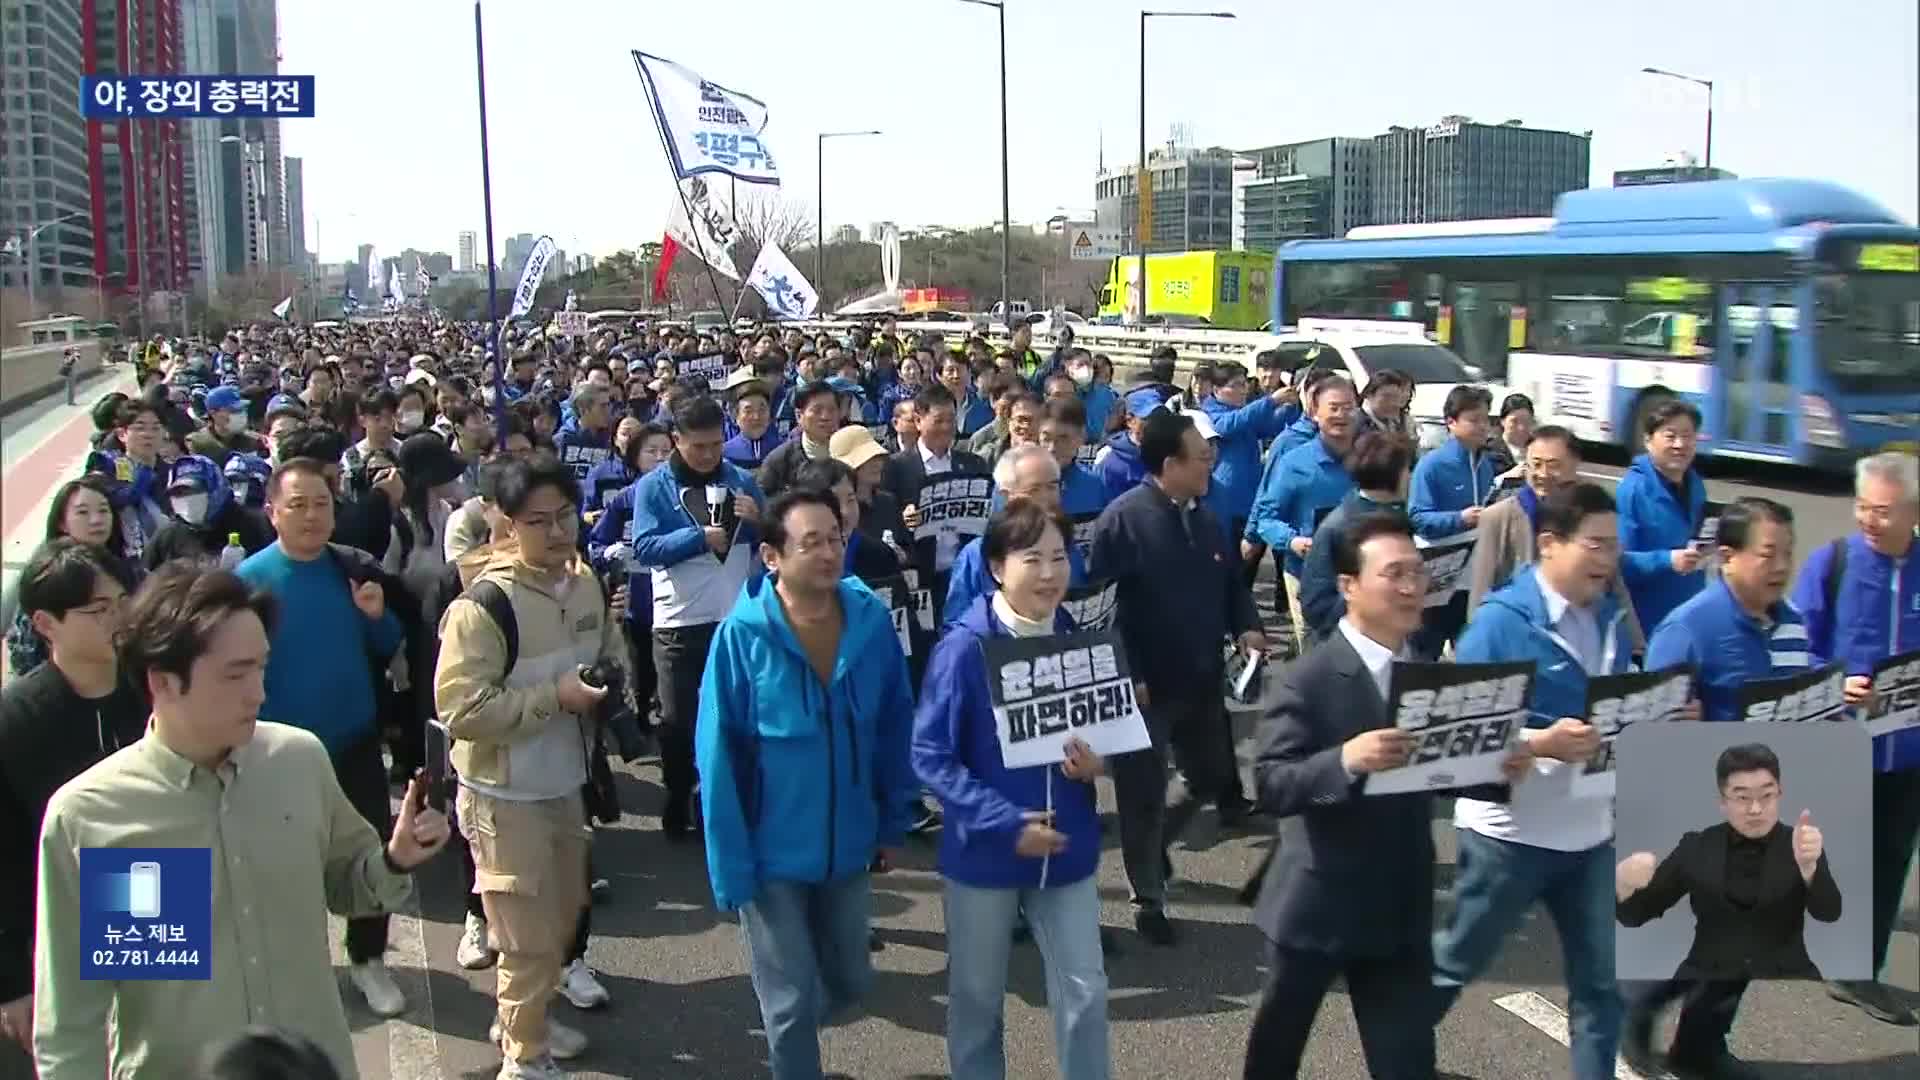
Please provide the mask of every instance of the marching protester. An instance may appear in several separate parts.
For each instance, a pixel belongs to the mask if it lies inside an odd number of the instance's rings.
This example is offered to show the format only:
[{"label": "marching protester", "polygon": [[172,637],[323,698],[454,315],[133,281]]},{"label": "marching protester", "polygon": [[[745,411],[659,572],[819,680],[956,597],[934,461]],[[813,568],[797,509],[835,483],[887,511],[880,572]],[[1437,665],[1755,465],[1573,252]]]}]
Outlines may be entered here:
[{"label": "marching protester", "polygon": [[1370,431],[1380,431],[1412,436],[1407,413],[1414,389],[1413,379],[1402,371],[1390,368],[1371,373],[1360,396],[1360,407],[1356,422],[1357,429],[1363,434]]},{"label": "marching protester", "polygon": [[1003,1018],[1012,930],[1024,916],[1046,964],[1059,1072],[1065,1080],[1104,1080],[1108,1076],[1107,985],[1100,935],[1100,901],[1095,880],[1102,841],[1094,782],[1104,764],[1080,739],[1071,739],[1059,764],[1008,768],[1003,759],[982,642],[995,637],[1037,638],[1074,631],[1073,621],[1060,607],[1069,587],[1068,554],[1073,548],[1073,524],[1048,502],[1016,496],[994,515],[980,544],[996,589],[976,599],[951,623],[935,651],[913,726],[913,766],[941,803],[940,873],[945,880],[943,908],[948,950],[948,1063],[955,1080],[1002,1080],[1006,1075]]},{"label": "marching protester", "polygon": [[[1409,513],[1420,535],[1432,539],[1474,531],[1494,486],[1495,469],[1492,458],[1486,453],[1490,396],[1484,388],[1462,385],[1450,390],[1442,408],[1450,439],[1420,458],[1413,471],[1408,500]],[[1443,604],[1429,611],[1414,647],[1425,659],[1437,659],[1465,624],[1466,594],[1457,591]]]},{"label": "marching protester", "polygon": [[[136,560],[126,557],[126,513],[114,504],[116,487],[104,476],[89,473],[62,484],[53,494],[44,536],[46,542],[68,537],[93,549],[102,563],[121,583],[124,591],[131,591],[145,572]],[[13,675],[24,675],[48,659],[48,641],[39,633],[25,607],[16,604],[17,612],[6,633],[8,661]]]},{"label": "marching protester", "polygon": [[582,787],[591,788],[597,714],[611,682],[598,665],[611,665],[625,679],[625,642],[577,545],[579,486],[574,470],[551,456],[499,465],[493,493],[504,538],[461,597],[448,606],[434,683],[436,709],[453,739],[452,764],[460,780],[455,812],[475,863],[474,889],[481,897],[490,946],[496,955],[497,1017],[490,1034],[504,1051],[500,1080],[549,1080],[562,1075],[554,1063],[586,1052],[586,1036],[549,1018],[549,1006],[568,969],[567,955],[588,900],[590,831]]},{"label": "marching protester", "polygon": [[1215,391],[1198,405],[1219,437],[1211,488],[1235,538],[1243,534],[1260,481],[1262,448],[1298,417],[1298,393],[1285,386],[1248,400],[1251,388],[1246,367],[1231,360],[1214,367]]},{"label": "marching protester", "polygon": [[216,465],[224,467],[232,454],[266,455],[266,447],[263,441],[248,431],[250,422],[245,398],[234,387],[220,386],[209,392],[205,401],[206,425],[188,437],[187,451],[211,459]]},{"label": "marching protester", "polygon": [[[1920,462],[1911,454],[1887,453],[1864,458],[1856,464],[1854,514],[1857,531],[1811,552],[1795,583],[1790,601],[1803,617],[1811,666],[1842,662],[1847,669],[1846,696],[1849,704],[1863,704],[1872,697],[1874,664],[1920,648]],[[1920,1021],[1881,981],[1902,892],[1920,839],[1920,734],[1898,732],[1876,738],[1873,776],[1872,979],[1830,982],[1831,994],[1883,1022],[1908,1026]]]},{"label": "marching protester", "polygon": [[[943,385],[930,385],[915,398],[915,412],[919,438],[914,450],[897,453],[889,459],[886,484],[902,507],[902,523],[910,530],[921,524],[917,505],[920,489],[928,478],[947,475],[989,476],[992,468],[981,457],[955,446],[955,401]],[[958,538],[941,532],[930,544],[917,545],[918,569],[935,593],[943,596],[959,547]]]},{"label": "marching protester", "polygon": [[1487,452],[1494,464],[1497,481],[1522,477],[1528,448],[1535,433],[1536,419],[1533,401],[1526,394],[1508,394],[1500,403],[1497,417],[1499,428],[1498,435],[1488,441]]},{"label": "marching protester", "polygon": [[1334,633],[1345,612],[1334,561],[1348,522],[1367,514],[1389,511],[1404,514],[1415,446],[1405,435],[1377,430],[1359,434],[1344,464],[1354,488],[1323,520],[1313,532],[1299,580],[1298,603],[1307,626],[1307,645],[1318,644]]},{"label": "marching protester", "polygon": [[776,497],[792,485],[794,475],[805,461],[831,457],[830,439],[842,426],[842,415],[835,390],[823,380],[796,386],[792,398],[799,435],[771,451],[756,471],[756,480],[768,498]]},{"label": "marching protester", "polygon": [[1674,398],[1658,403],[1648,410],[1641,433],[1646,451],[1635,458],[1616,488],[1623,548],[1622,570],[1639,621],[1651,634],[1669,614],[1707,586],[1705,569],[1711,553],[1707,544],[1696,541],[1706,513],[1706,487],[1694,464],[1701,415],[1696,407]]},{"label": "marching protester", "polygon": [[191,454],[177,459],[171,467],[166,491],[173,516],[154,533],[143,550],[142,562],[150,570],[174,558],[217,564],[230,546],[238,545],[240,557],[255,554],[273,541],[273,531],[263,514],[235,500],[221,468],[209,458]]},{"label": "marching protester", "polygon": [[907,754],[914,697],[888,608],[860,582],[843,576],[844,540],[838,500],[826,492],[798,488],[774,499],[766,509],[760,555],[768,573],[749,579],[738,603],[717,628],[699,692],[698,754],[708,867],[716,906],[739,913],[775,1080],[820,1080],[819,1027],[859,1001],[872,981],[868,942],[871,902],[868,868],[877,853],[886,861],[905,839],[908,807],[917,792]]},{"label": "marching protester", "polygon": [[595,465],[606,459],[611,452],[611,434],[613,419],[610,392],[605,385],[588,381],[576,387],[567,402],[572,422],[562,426],[554,435],[556,453],[561,462],[573,470],[578,480],[584,481]]},{"label": "marching protester", "polygon": [[[424,805],[424,784],[409,783],[390,834],[384,841],[343,793],[321,739],[296,727],[260,719],[277,604],[230,573],[170,563],[146,580],[125,613],[119,648],[123,673],[150,703],[151,718],[144,736],[68,782],[51,798],[41,835],[36,937],[33,1046],[41,1080],[94,1080],[107,1075],[190,1076],[208,1044],[252,1023],[270,1023],[319,1042],[343,1077],[358,1076],[347,1019],[321,933],[286,929],[324,927],[328,910],[364,917],[391,912],[411,895],[411,871],[438,853],[449,833],[443,814]],[[81,977],[82,848],[200,848],[221,868],[226,902],[215,907],[207,980],[95,980]]]},{"label": "marching protester", "polygon": [[[1018,498],[1030,499],[1050,510],[1061,510],[1063,475],[1052,454],[1038,446],[1015,447],[1001,457],[994,470],[995,499],[1009,501]],[[991,594],[995,588],[983,536],[968,540],[954,561],[943,608],[943,628],[950,627],[972,609],[975,600]],[[1069,587],[1086,583],[1085,559],[1077,545],[1070,544],[1067,553],[1069,564]]]},{"label": "marching protester", "polygon": [[[1123,854],[1139,932],[1155,945],[1173,945],[1176,933],[1166,913],[1167,880],[1171,875],[1170,844],[1180,837],[1203,802],[1214,802],[1229,817],[1237,810],[1230,798],[1237,771],[1221,689],[1224,672],[1222,648],[1229,639],[1245,654],[1263,655],[1267,645],[1225,526],[1205,505],[1214,451],[1190,417],[1159,408],[1140,424],[1141,453],[1149,479],[1107,506],[1094,528],[1088,578],[1117,583],[1117,628],[1125,641],[1140,704],[1153,738],[1152,748],[1116,756],[1110,764],[1119,812]],[[1171,793],[1168,788],[1169,757],[1182,775]]]},{"label": "marching protester", "polygon": [[1355,400],[1352,385],[1342,377],[1330,376],[1309,385],[1302,395],[1308,410],[1302,421],[1312,424],[1314,435],[1290,451],[1278,441],[1270,455],[1246,523],[1241,555],[1254,564],[1266,548],[1286,553],[1280,588],[1284,588],[1296,649],[1305,649],[1306,621],[1299,608],[1300,577],[1313,544],[1313,533],[1322,515],[1332,512],[1354,487],[1343,462],[1355,438]]},{"label": "marching protester", "polygon": [[770,453],[776,448],[778,436],[772,432],[771,395],[764,383],[749,382],[734,389],[732,397],[734,435],[726,441],[723,449],[726,459],[740,468],[751,471],[758,470]]},{"label": "marching protester", "polygon": [[1111,502],[1131,490],[1143,481],[1147,473],[1141,454],[1139,441],[1144,420],[1167,401],[1167,395],[1160,387],[1144,387],[1129,392],[1124,400],[1126,419],[1123,429],[1111,435],[1094,460],[1094,471],[1104,485],[1107,501]]}]

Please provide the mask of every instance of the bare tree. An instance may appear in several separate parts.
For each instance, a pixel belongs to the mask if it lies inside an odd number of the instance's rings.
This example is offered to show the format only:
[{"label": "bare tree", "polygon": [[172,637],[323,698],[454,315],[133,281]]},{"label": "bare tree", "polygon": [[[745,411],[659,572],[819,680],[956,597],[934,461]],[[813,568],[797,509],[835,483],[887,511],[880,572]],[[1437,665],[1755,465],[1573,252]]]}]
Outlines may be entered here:
[{"label": "bare tree", "polygon": [[735,220],[739,228],[739,237],[731,251],[738,267],[750,267],[765,244],[772,243],[791,254],[795,248],[812,244],[815,232],[810,205],[781,196],[777,191],[742,193],[734,207]]}]

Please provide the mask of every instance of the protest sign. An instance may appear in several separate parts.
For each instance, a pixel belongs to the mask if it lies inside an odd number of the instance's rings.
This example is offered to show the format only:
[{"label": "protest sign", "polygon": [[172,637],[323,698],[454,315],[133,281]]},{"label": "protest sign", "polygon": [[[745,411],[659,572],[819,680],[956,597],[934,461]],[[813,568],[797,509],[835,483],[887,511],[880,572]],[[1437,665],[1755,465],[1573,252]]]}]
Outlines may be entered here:
[{"label": "protest sign", "polygon": [[1419,743],[1405,766],[1368,775],[1363,792],[1368,795],[1401,794],[1503,782],[1502,764],[1520,727],[1524,726],[1535,665],[1531,662],[1486,664],[1416,663],[1395,661],[1390,678],[1389,709],[1396,727],[1415,736]]},{"label": "protest sign", "polygon": [[573,337],[583,337],[589,332],[588,312],[576,310],[564,310],[554,314],[554,328],[561,334]]},{"label": "protest sign", "polygon": [[1517,468],[1496,478],[1486,494],[1482,505],[1491,506],[1502,500],[1516,495],[1525,484],[1525,479],[1521,469]]},{"label": "protest sign", "polygon": [[1616,739],[1625,727],[1644,720],[1664,721],[1677,719],[1689,699],[1692,681],[1691,667],[1682,665],[1651,672],[1632,672],[1589,679],[1585,719],[1602,735],[1602,745],[1588,761],[1577,766],[1572,778],[1570,794],[1575,797],[1611,796],[1615,793]]},{"label": "protest sign", "polygon": [[1084,631],[1108,629],[1113,625],[1117,612],[1117,582],[1105,581],[1071,587],[1062,603],[1062,607],[1072,618],[1077,629]]},{"label": "protest sign", "polygon": [[1095,468],[1096,459],[1104,444],[1100,443],[1089,443],[1081,446],[1075,456],[1075,463],[1079,466],[1090,471]]},{"label": "protest sign", "polygon": [[901,574],[868,579],[864,582],[887,604],[902,651],[905,656],[912,657],[914,653],[912,621],[916,618],[913,590],[909,588],[906,579]]},{"label": "protest sign", "polygon": [[1467,573],[1476,540],[1477,533],[1468,532],[1431,541],[1416,540],[1429,577],[1428,589],[1423,605],[1428,608],[1445,606],[1456,592],[1464,591],[1468,586]]},{"label": "protest sign", "polygon": [[931,589],[923,586],[918,569],[909,567],[902,570],[901,579],[905,584],[907,599],[920,630],[929,633],[933,632],[938,624],[934,597]]},{"label": "protest sign", "polygon": [[1073,545],[1079,552],[1083,565],[1089,560],[1094,529],[1100,516],[1100,511],[1092,511],[1072,516],[1073,530]]},{"label": "protest sign", "polygon": [[991,512],[992,480],[987,476],[941,474],[928,477],[922,484],[914,503],[919,513],[920,523],[914,530],[915,541],[925,541],[939,536],[976,537],[984,534]]},{"label": "protest sign", "polygon": [[1703,504],[1702,519],[1691,542],[1691,547],[1701,551],[1711,551],[1716,547],[1720,521],[1724,507],[1723,503],[1708,501]]},{"label": "protest sign", "polygon": [[705,380],[710,387],[717,386],[727,378],[730,353],[717,352],[692,356],[674,358],[676,375],[682,379],[696,377]]},{"label": "protest sign", "polygon": [[1880,736],[1920,725],[1920,649],[1879,661],[1874,667],[1871,676],[1874,697],[1865,714],[1866,725],[1871,736]]},{"label": "protest sign", "polygon": [[1008,769],[1063,762],[1065,742],[1076,736],[1102,757],[1148,748],[1152,742],[1135,698],[1124,650],[1112,630],[1037,637],[991,636],[982,643],[992,706],[996,719],[1003,762]]},{"label": "protest sign", "polygon": [[1843,698],[1845,671],[1840,665],[1834,664],[1796,676],[1748,681],[1739,688],[1737,701],[1739,718],[1749,722],[1787,722],[1840,720],[1848,717]]}]

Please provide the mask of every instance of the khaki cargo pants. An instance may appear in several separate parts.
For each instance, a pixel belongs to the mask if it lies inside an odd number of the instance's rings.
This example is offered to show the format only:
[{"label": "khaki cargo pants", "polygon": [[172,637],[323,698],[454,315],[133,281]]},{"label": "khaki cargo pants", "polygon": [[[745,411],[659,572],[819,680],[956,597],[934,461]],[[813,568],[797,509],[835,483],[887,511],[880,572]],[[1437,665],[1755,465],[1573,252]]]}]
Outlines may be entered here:
[{"label": "khaki cargo pants", "polygon": [[474,891],[480,895],[488,923],[490,945],[498,954],[496,992],[502,1051],[509,1058],[523,1062],[539,1057],[548,1047],[548,1013],[582,909],[588,904],[587,865],[590,836],[580,795],[536,801],[505,800],[476,792],[462,785],[456,799],[457,819],[470,847],[476,868]]}]

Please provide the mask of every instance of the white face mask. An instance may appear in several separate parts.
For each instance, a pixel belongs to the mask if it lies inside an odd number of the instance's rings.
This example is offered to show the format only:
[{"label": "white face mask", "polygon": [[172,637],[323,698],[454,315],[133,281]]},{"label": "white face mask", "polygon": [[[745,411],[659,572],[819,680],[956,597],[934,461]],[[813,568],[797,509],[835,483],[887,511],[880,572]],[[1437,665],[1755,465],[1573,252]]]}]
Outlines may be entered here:
[{"label": "white face mask", "polygon": [[1068,368],[1068,373],[1077,387],[1084,388],[1092,384],[1094,375],[1092,368],[1084,366],[1075,365]]},{"label": "white face mask", "polygon": [[230,436],[237,436],[246,432],[249,426],[249,418],[245,413],[235,412],[227,415],[224,422],[225,433]]},{"label": "white face mask", "polygon": [[171,502],[175,516],[189,525],[199,526],[205,524],[210,504],[210,495],[203,493],[173,496]]},{"label": "white face mask", "polygon": [[418,411],[408,410],[397,413],[397,428],[402,432],[414,432],[421,428],[425,420],[425,413]]}]

